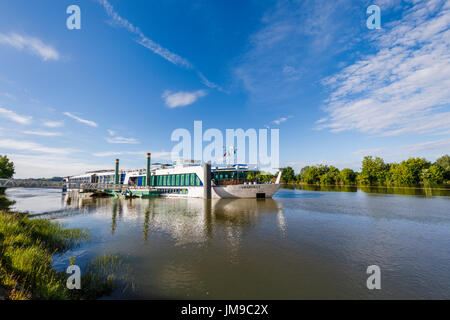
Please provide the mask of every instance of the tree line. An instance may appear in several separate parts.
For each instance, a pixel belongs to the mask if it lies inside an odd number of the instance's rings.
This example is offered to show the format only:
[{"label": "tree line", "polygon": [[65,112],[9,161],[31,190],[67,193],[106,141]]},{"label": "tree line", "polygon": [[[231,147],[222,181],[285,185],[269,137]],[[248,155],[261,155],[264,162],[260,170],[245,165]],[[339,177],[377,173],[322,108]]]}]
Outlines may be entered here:
[{"label": "tree line", "polygon": [[432,186],[444,184],[450,184],[450,155],[444,155],[436,160],[434,163],[422,158],[410,158],[399,163],[386,163],[382,158],[378,157],[366,156],[362,161],[361,171],[357,172],[351,169],[347,168],[341,170],[331,165],[319,165],[303,167],[297,175],[291,167],[282,168],[282,182],[287,183],[299,183],[323,185],[350,185],[373,186]]}]

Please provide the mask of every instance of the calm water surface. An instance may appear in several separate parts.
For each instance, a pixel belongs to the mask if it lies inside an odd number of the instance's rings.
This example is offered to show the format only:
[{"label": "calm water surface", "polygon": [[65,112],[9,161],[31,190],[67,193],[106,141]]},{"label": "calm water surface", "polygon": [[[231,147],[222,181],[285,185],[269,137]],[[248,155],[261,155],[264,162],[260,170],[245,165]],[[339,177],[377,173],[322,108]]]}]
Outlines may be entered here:
[{"label": "calm water surface", "polygon": [[[90,230],[91,241],[55,260],[54,266],[61,271],[68,265],[68,257],[75,256],[80,267],[99,255],[111,253],[122,255],[132,271],[131,287],[114,291],[112,298],[289,299],[370,299],[427,298],[450,299],[450,196],[426,196],[355,192],[339,192],[281,189],[274,199],[250,200],[152,199],[141,200],[95,199],[73,200],[68,205],[57,189],[7,189],[7,195],[16,202],[16,209],[38,214],[49,212],[39,217],[57,220],[71,227],[82,227]],[[366,267],[374,264],[380,266],[382,275],[381,290],[368,290],[366,286]]]}]

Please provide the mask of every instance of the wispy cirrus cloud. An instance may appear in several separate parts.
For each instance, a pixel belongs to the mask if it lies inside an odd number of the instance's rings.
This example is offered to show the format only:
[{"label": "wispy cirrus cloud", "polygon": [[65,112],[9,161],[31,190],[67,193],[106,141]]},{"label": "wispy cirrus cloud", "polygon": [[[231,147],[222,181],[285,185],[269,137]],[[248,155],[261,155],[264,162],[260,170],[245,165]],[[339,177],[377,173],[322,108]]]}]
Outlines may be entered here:
[{"label": "wispy cirrus cloud", "polygon": [[87,125],[93,127],[98,127],[98,124],[96,122],[84,119],[74,115],[68,112],[64,112],[63,114],[79,122]]},{"label": "wispy cirrus cloud", "polygon": [[17,49],[26,51],[38,56],[44,61],[51,60],[58,60],[60,56],[57,50],[51,46],[41,41],[40,39],[32,37],[16,34],[18,33],[12,33],[8,34],[0,33],[0,44],[4,44],[9,45]]},{"label": "wispy cirrus cloud", "polygon": [[41,124],[49,128],[54,128],[61,127],[65,124],[64,123],[63,121],[45,121]]},{"label": "wispy cirrus cloud", "polygon": [[147,37],[145,35],[139,28],[135,26],[126,19],[122,17],[115,11],[113,6],[106,0],[97,0],[104,8],[109,17],[117,24],[125,28],[129,32],[134,34],[138,36],[138,37],[135,41],[150,50],[154,53],[160,56],[166,60],[176,65],[184,67],[189,69],[193,67],[191,63],[186,59],[174,53],[158,44]]},{"label": "wispy cirrus cloud", "polygon": [[108,143],[115,144],[138,144],[140,143],[137,139],[133,138],[128,138],[117,136],[116,137],[106,138],[106,140]]},{"label": "wispy cirrus cloud", "polygon": [[261,27],[249,37],[248,50],[238,59],[233,71],[236,82],[246,90],[253,101],[267,105],[272,109],[274,104],[282,106],[296,103],[306,95],[305,90],[313,83],[325,67],[328,66],[334,55],[347,49],[358,30],[356,4],[352,3],[347,0],[336,0],[294,1],[278,0],[270,2],[274,4],[268,8],[261,19]]},{"label": "wispy cirrus cloud", "polygon": [[3,148],[7,150],[20,150],[30,152],[44,153],[55,154],[67,154],[77,151],[70,148],[59,148],[49,147],[33,142],[19,140],[7,139],[0,139],[0,148]]},{"label": "wispy cirrus cloud", "polygon": [[[196,69],[193,64],[186,59],[164,47],[149,38],[137,27],[117,13],[114,8],[108,0],[97,0],[103,7],[108,15],[114,23],[124,28],[129,32],[137,36],[136,42],[156,54],[173,64],[188,69]],[[223,92],[227,93],[222,87],[207,79],[201,72],[197,71],[197,74],[201,80],[202,83],[208,87]]]},{"label": "wispy cirrus cloud", "polygon": [[450,126],[450,1],[440,0],[416,1],[400,20],[385,25],[380,33],[376,33],[372,38],[377,53],[363,57],[322,82],[333,90],[326,102],[325,112],[329,115],[318,125],[318,129],[328,129],[332,132],[339,132],[353,130],[376,135],[389,136],[404,134],[444,133]]},{"label": "wispy cirrus cloud", "polygon": [[288,119],[292,118],[292,116],[288,116],[286,117],[282,117],[273,121],[272,122],[277,125],[278,125],[288,120]]},{"label": "wispy cirrus cloud", "polygon": [[31,123],[32,117],[30,116],[23,116],[16,113],[10,110],[0,107],[0,117],[3,117],[20,124],[27,124]]},{"label": "wispy cirrus cloud", "polygon": [[173,108],[185,106],[189,105],[195,102],[200,98],[206,96],[207,92],[203,90],[199,90],[192,92],[181,91],[177,92],[172,92],[168,90],[167,90],[163,93],[162,97],[165,101],[166,106],[170,107],[168,108]]},{"label": "wispy cirrus cloud", "polygon": [[45,136],[49,137],[52,136],[60,136],[63,134],[59,132],[58,132],[38,131],[25,131],[23,132],[24,134],[40,136]]},{"label": "wispy cirrus cloud", "polygon": [[393,147],[384,147],[368,149],[360,149],[351,153],[360,158],[368,155],[375,156],[379,156],[390,162],[395,161],[401,161],[411,157],[415,157],[419,154],[424,157],[426,156],[428,160],[433,160],[447,153],[450,148],[450,138],[449,138],[420,142],[412,144],[406,144]]},{"label": "wispy cirrus cloud", "polygon": [[[104,152],[99,152],[93,153],[94,156],[99,157],[107,157],[125,155],[138,155],[145,156],[147,152],[148,151],[106,151]],[[156,152],[152,152],[151,157],[152,155],[152,159],[166,160],[170,160],[171,158],[171,152],[165,151],[160,151]]]},{"label": "wispy cirrus cloud", "polygon": [[83,173],[89,170],[97,170],[111,167],[111,163],[91,163],[88,161],[75,158],[71,155],[63,154],[34,154],[8,153],[8,157],[14,162],[17,173],[14,177],[17,178],[37,178],[61,176],[66,176]]},{"label": "wispy cirrus cloud", "polygon": [[137,139],[133,138],[129,138],[118,136],[117,136],[115,131],[109,129],[107,130],[110,136],[111,137],[106,138],[106,140],[108,143],[117,144],[138,144],[140,143]]}]

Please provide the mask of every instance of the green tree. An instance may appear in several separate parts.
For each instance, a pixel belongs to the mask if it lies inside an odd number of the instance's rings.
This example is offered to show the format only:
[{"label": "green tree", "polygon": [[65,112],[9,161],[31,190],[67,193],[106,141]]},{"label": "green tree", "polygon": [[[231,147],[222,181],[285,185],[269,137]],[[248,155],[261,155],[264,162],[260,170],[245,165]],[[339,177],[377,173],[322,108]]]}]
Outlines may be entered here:
[{"label": "green tree", "polygon": [[295,175],[294,171],[291,166],[290,168],[289,166],[287,167],[282,169],[282,173],[281,178],[285,183],[294,182],[295,180]]},{"label": "green tree", "polygon": [[263,183],[268,182],[270,182],[272,180],[273,176],[272,174],[264,172],[258,172],[258,175],[257,173],[256,177],[259,181]]},{"label": "green tree", "polygon": [[302,177],[302,181],[308,184],[318,184],[320,181],[320,173],[319,169],[315,166],[311,166],[305,171]]},{"label": "green tree", "polygon": [[443,168],[437,165],[433,165],[428,168],[422,170],[421,174],[421,178],[422,182],[426,185],[441,184],[444,180],[444,172],[445,172]]},{"label": "green tree", "polygon": [[325,172],[327,173],[323,173],[320,177],[320,183],[326,185],[334,185],[339,183],[340,179],[340,174],[339,169],[333,166],[322,166],[324,167],[319,167],[319,171]]},{"label": "green tree", "polygon": [[303,179],[305,172],[307,172],[309,170],[310,166],[306,166],[302,168],[299,173],[296,177],[297,182],[304,182],[304,179]]},{"label": "green tree", "polygon": [[450,180],[450,156],[448,155],[444,155],[436,160],[436,165],[440,167],[444,170],[443,178],[446,180]]},{"label": "green tree", "polygon": [[382,185],[386,184],[386,183],[389,178],[389,164],[386,164],[382,158],[376,157],[375,159],[371,156],[365,156],[362,162],[362,168],[361,172],[358,177],[361,184],[366,185]]},{"label": "green tree", "polygon": [[335,183],[334,177],[329,173],[326,173],[320,176],[320,184],[325,185],[334,185]]},{"label": "green tree", "polygon": [[7,179],[12,178],[15,173],[15,170],[13,162],[8,159],[7,156],[0,156],[0,178]]},{"label": "green tree", "polygon": [[409,160],[403,161],[399,164],[395,164],[391,165],[390,171],[391,175],[391,179],[396,185],[403,186],[409,186],[418,185],[423,178],[423,170],[430,168],[430,163],[426,160],[422,158],[410,158]]},{"label": "green tree", "polygon": [[352,185],[356,183],[356,179],[357,175],[356,172],[351,169],[347,168],[344,169],[340,171],[340,181],[345,185]]}]

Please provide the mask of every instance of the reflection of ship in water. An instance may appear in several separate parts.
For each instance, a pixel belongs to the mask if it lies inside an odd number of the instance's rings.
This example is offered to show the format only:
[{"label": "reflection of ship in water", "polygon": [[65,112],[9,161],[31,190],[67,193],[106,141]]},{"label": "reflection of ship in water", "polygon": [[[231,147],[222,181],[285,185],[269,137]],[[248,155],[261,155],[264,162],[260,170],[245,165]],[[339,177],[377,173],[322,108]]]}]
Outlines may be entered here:
[{"label": "reflection of ship in water", "polygon": [[80,197],[66,204],[65,212],[72,214],[95,214],[111,218],[111,234],[115,232],[120,221],[135,221],[143,224],[143,240],[147,240],[151,231],[161,231],[169,234],[178,244],[195,243],[202,243],[211,237],[216,228],[224,228],[233,238],[241,229],[254,227],[265,218],[275,216],[283,234],[286,230],[281,204],[273,199],[224,199],[210,200],[190,198],[164,198],[142,199],[94,198],[84,198]]}]

